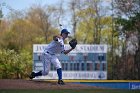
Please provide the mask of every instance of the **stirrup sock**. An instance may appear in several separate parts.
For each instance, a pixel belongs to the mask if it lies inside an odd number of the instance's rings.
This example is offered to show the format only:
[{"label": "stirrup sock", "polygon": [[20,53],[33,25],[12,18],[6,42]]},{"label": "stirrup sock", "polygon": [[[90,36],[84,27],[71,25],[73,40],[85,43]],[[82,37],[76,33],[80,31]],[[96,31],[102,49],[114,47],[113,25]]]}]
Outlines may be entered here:
[{"label": "stirrup sock", "polygon": [[40,71],[34,74],[36,76],[42,76],[42,71]]},{"label": "stirrup sock", "polygon": [[57,68],[58,79],[61,80],[62,80],[62,69],[60,67],[58,70]]}]

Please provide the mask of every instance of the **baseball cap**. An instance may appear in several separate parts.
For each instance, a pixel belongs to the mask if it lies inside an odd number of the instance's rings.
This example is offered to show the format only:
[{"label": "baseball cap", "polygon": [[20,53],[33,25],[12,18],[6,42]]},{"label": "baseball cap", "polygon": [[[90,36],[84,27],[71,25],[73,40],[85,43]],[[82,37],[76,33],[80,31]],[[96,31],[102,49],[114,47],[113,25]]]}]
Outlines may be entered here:
[{"label": "baseball cap", "polygon": [[62,29],[61,32],[61,34],[64,33],[70,34],[70,31],[69,33],[67,29]]}]

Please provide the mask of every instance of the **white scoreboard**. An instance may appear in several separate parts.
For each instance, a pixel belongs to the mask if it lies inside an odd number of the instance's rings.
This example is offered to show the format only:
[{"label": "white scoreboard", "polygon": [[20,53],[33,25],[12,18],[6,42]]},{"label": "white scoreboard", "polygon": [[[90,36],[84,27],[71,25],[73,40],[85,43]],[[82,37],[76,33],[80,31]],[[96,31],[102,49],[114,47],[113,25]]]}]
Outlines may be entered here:
[{"label": "white scoreboard", "polygon": [[[76,48],[67,55],[61,54],[56,55],[62,64],[63,75],[63,79],[107,79],[107,45],[92,45],[79,44]],[[45,47],[47,47],[47,44],[34,44],[33,47],[33,69],[34,71],[38,71],[43,70],[42,54]],[[52,64],[51,67],[49,74],[46,76],[42,76],[35,79],[56,79],[58,78],[56,70]],[[69,45],[65,45],[65,49],[71,48],[70,47]]]}]

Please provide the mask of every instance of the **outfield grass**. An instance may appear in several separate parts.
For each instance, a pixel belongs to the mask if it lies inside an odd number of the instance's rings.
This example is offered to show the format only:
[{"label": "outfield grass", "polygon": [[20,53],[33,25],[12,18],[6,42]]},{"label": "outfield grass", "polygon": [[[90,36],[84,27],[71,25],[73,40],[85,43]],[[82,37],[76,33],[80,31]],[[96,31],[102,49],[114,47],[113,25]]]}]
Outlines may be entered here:
[{"label": "outfield grass", "polygon": [[32,90],[18,89],[17,90],[13,89],[9,89],[7,90],[0,90],[0,93],[140,93],[140,90],[122,90],[118,89],[120,90],[116,89],[81,89],[83,90],[75,89],[77,90],[72,89],[58,90]]}]

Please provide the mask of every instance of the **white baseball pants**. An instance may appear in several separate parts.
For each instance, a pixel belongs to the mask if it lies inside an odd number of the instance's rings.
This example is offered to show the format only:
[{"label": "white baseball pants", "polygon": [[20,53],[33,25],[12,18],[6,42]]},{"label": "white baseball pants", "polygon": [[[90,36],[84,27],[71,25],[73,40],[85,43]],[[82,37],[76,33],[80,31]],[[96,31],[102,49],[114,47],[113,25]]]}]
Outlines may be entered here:
[{"label": "white baseball pants", "polygon": [[56,69],[62,68],[61,64],[57,57],[55,56],[57,55],[52,55],[48,53],[43,53],[43,68],[42,75],[48,75],[50,70],[51,62],[53,64]]}]

